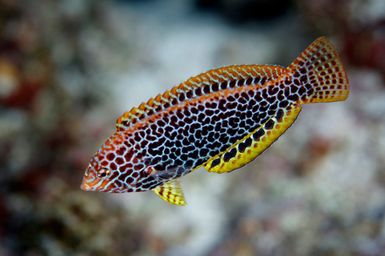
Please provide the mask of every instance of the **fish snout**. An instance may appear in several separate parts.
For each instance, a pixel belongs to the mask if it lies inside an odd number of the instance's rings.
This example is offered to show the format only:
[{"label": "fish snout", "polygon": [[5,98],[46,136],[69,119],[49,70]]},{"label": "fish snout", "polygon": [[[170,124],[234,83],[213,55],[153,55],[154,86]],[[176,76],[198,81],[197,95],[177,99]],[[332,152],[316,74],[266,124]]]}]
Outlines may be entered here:
[{"label": "fish snout", "polygon": [[82,189],[80,190],[87,191],[91,191],[92,189],[88,184],[86,180],[84,179],[86,178],[83,178],[80,188]]},{"label": "fish snout", "polygon": [[95,184],[97,183],[97,179],[89,169],[87,169],[83,177],[82,182],[80,188],[84,191],[94,191],[95,189]]}]

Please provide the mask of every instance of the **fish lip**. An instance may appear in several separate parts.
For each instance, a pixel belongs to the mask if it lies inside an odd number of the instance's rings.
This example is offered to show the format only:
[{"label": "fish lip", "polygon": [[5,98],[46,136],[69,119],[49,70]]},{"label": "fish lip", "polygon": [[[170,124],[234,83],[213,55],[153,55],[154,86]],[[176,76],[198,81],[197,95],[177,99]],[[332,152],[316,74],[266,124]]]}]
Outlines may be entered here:
[{"label": "fish lip", "polygon": [[104,191],[102,190],[106,187],[104,186],[110,182],[109,180],[103,180],[101,181],[97,179],[95,179],[91,181],[89,179],[85,178],[83,178],[82,183],[80,187],[83,191]]},{"label": "fish lip", "polygon": [[83,180],[80,187],[82,189],[80,190],[86,191],[90,191],[91,189],[85,181]]},{"label": "fish lip", "polygon": [[82,189],[80,190],[87,191],[94,191],[94,190],[83,178],[83,180],[80,187]]}]

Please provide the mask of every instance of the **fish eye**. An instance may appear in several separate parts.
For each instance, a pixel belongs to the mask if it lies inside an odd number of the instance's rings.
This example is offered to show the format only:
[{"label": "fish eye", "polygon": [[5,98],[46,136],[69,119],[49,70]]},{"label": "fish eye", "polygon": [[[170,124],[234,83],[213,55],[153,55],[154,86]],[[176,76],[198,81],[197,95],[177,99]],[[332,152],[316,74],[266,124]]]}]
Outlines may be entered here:
[{"label": "fish eye", "polygon": [[97,174],[99,178],[104,178],[110,175],[110,170],[106,168],[101,168],[100,171],[99,169]]}]

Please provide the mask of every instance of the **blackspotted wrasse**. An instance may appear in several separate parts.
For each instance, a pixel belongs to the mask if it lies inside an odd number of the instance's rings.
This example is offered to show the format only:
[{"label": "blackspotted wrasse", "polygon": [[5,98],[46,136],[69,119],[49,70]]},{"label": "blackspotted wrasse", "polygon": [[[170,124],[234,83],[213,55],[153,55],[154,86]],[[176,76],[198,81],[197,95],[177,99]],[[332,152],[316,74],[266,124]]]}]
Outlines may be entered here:
[{"label": "blackspotted wrasse", "polygon": [[81,187],[83,190],[120,193],[146,191],[151,190],[168,202],[177,205],[186,204],[178,178],[202,167],[210,172],[221,173],[230,172],[243,166],[253,160],[267,148],[292,125],[300,112],[302,104],[341,101],[347,99],[349,92],[349,83],[340,59],[334,47],[325,37],[320,37],[309,46],[287,67],[268,65],[234,65],[211,70],[191,78],[184,82],[123,114],[117,120],[115,133],[104,143],[91,160],[86,170]]}]

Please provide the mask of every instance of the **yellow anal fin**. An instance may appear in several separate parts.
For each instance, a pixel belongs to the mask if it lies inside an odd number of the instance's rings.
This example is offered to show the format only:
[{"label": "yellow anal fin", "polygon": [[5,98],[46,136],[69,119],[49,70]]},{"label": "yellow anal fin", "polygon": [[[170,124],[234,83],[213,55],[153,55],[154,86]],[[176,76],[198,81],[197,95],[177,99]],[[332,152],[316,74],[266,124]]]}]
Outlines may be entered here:
[{"label": "yellow anal fin", "polygon": [[204,167],[207,171],[212,172],[221,173],[230,172],[239,168],[245,165],[253,160],[272,144],[276,140],[293,124],[301,110],[301,105],[293,105],[287,109],[280,119],[273,117],[271,118],[265,123],[251,133],[240,140],[223,152],[209,159],[204,165]]},{"label": "yellow anal fin", "polygon": [[180,206],[185,206],[186,204],[185,197],[184,199],[184,194],[179,181],[177,180],[171,180],[159,186],[152,190],[157,194],[157,195],[168,203]]}]

